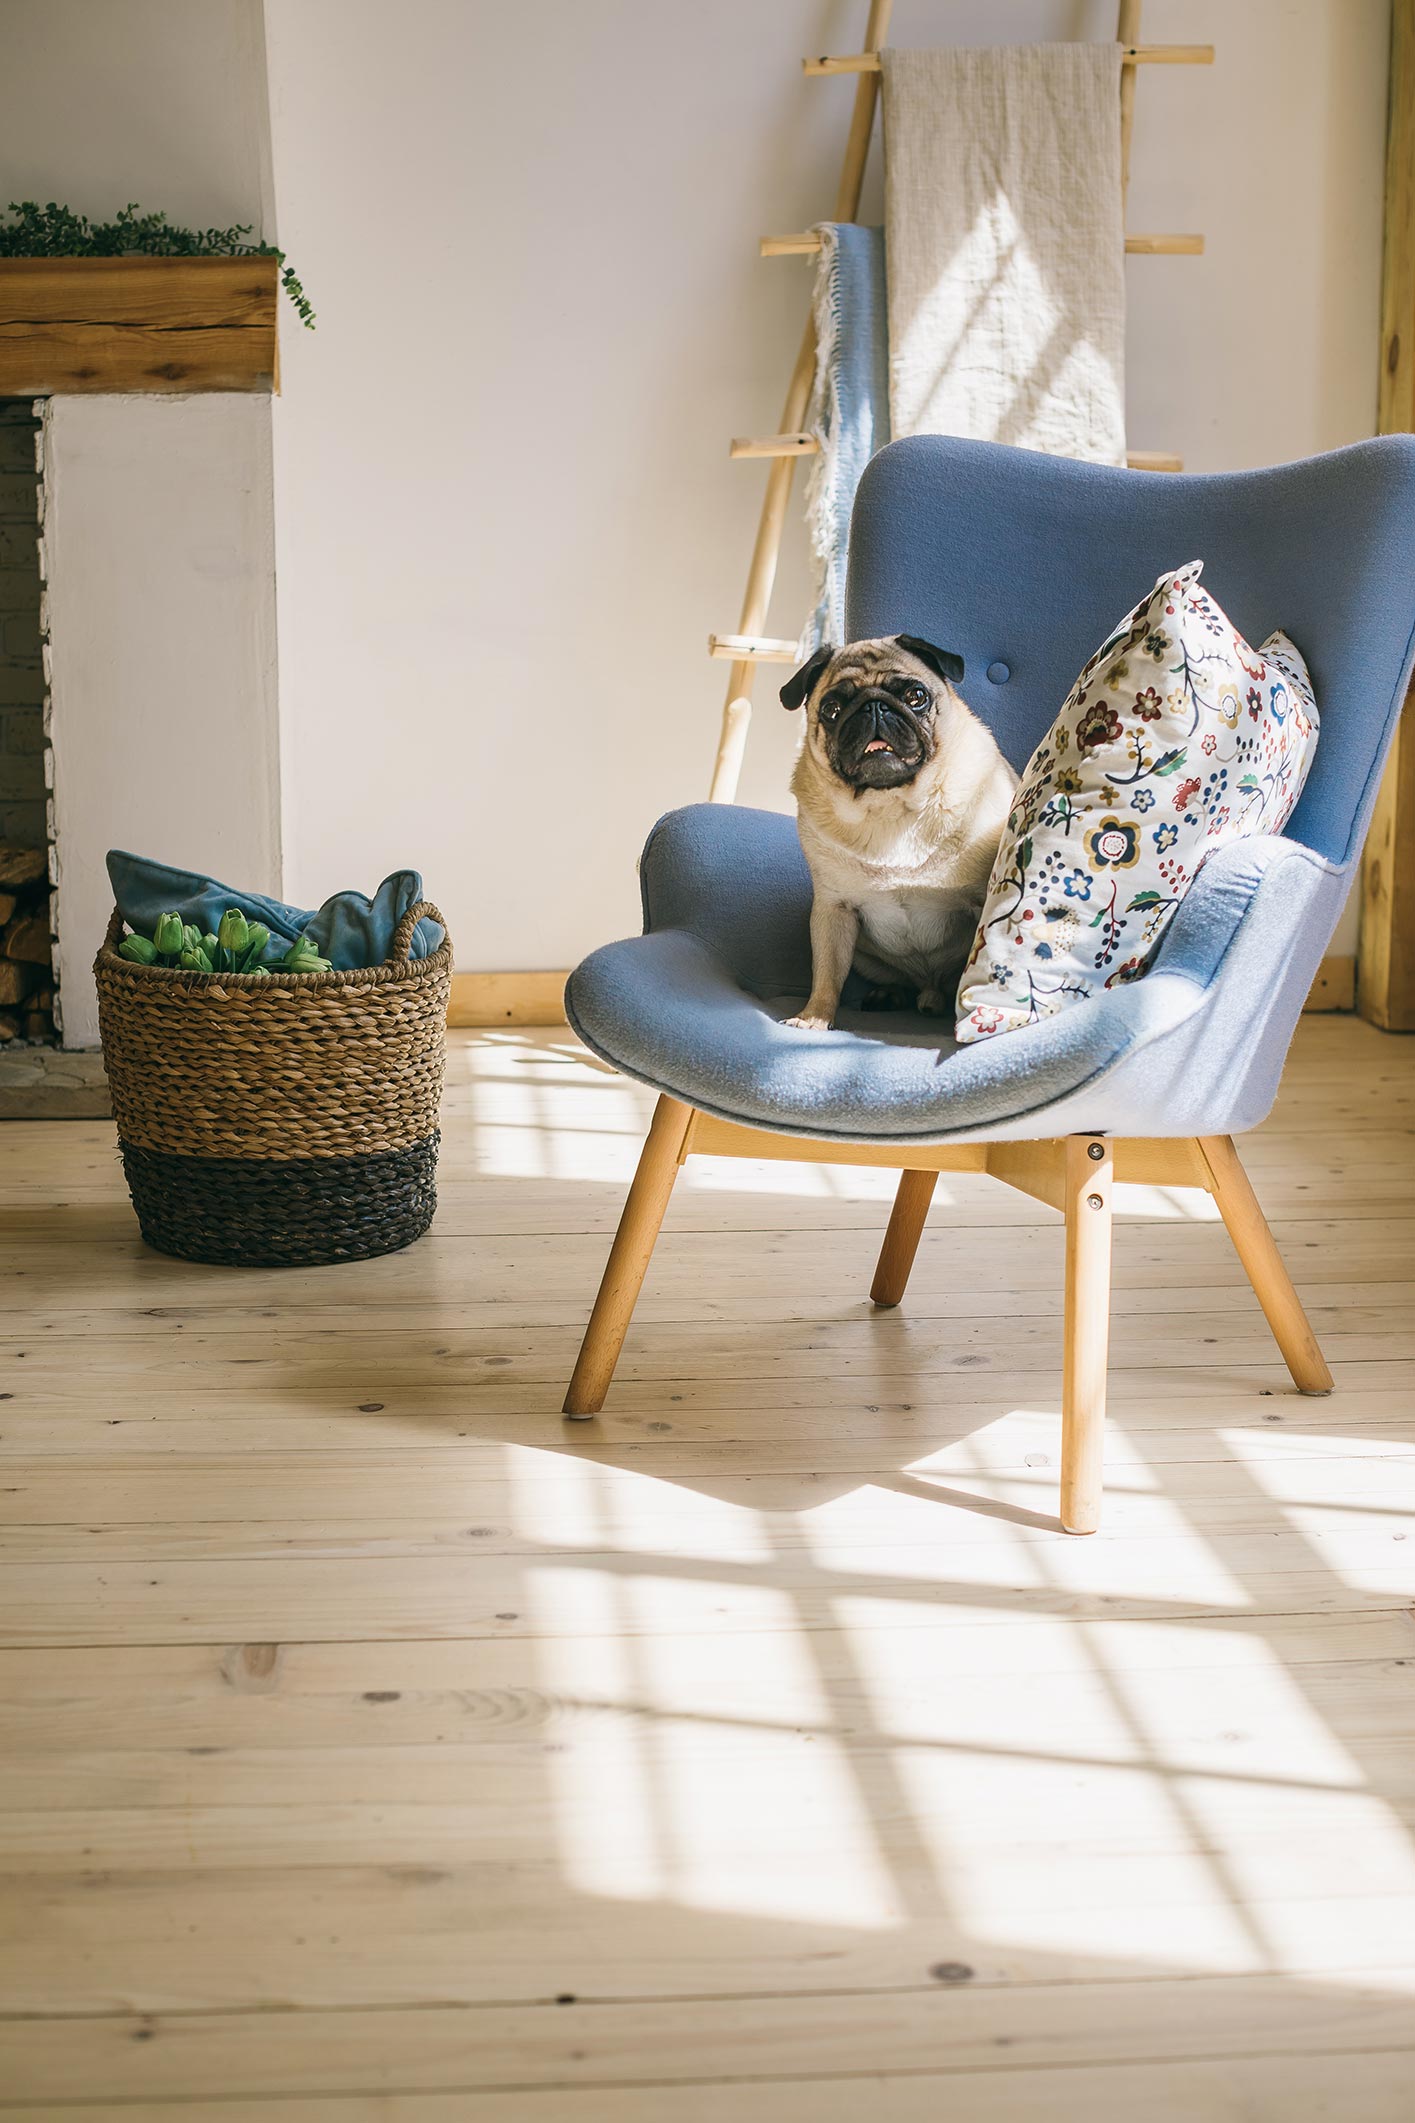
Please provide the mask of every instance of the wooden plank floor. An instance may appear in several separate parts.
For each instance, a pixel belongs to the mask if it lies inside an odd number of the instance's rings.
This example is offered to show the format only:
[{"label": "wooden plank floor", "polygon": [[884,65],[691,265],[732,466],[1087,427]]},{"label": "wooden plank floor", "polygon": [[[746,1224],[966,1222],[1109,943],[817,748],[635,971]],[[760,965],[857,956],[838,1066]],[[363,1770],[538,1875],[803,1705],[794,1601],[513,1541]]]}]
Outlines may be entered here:
[{"label": "wooden plank floor", "polygon": [[455,1035],[436,1230],[404,1256],[317,1272],[221,1272],[167,1261],[138,1244],[107,1123],[12,1123],[0,1144],[0,2118],[159,2118],[175,2123],[735,2123],[1069,2123],[1411,2123],[1415,2077],[1415,1044],[1328,1016],[1303,1020],[1278,1112],[1244,1152],[1338,1379],[1330,1401],[1295,1396],[1209,1204],[1187,1193],[1119,1191],[1107,1523],[1089,1542],[1057,1530],[1060,1219],[985,1179],[944,1177],[904,1309],[875,1317],[865,1299],[891,1187],[881,1172],[701,1162],[681,1182],[605,1416],[566,1430],[557,1408],[651,1102],[554,1032]]}]

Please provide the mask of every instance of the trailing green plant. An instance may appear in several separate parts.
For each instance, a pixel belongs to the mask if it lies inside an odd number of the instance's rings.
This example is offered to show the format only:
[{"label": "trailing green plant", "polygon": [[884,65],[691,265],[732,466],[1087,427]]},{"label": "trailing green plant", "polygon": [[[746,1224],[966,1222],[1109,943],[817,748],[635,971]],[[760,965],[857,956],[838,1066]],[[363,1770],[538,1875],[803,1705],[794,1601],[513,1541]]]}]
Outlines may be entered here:
[{"label": "trailing green plant", "polygon": [[270,243],[245,241],[252,233],[251,225],[193,230],[172,224],[163,212],[145,212],[134,202],[121,209],[111,221],[96,222],[54,202],[10,201],[7,211],[16,218],[10,222],[0,221],[0,257],[264,255],[280,260],[282,285],[306,328],[314,329],[315,312],[283,250]]},{"label": "trailing green plant", "polygon": [[226,909],[215,932],[202,932],[172,911],[159,916],[152,938],[133,931],[118,944],[118,954],[132,964],[148,967],[158,965],[200,974],[242,974],[266,976],[273,972],[318,973],[332,970],[332,961],[322,956],[309,933],[303,934],[274,959],[265,957],[272,938],[269,928],[260,922],[249,922],[239,909]]}]

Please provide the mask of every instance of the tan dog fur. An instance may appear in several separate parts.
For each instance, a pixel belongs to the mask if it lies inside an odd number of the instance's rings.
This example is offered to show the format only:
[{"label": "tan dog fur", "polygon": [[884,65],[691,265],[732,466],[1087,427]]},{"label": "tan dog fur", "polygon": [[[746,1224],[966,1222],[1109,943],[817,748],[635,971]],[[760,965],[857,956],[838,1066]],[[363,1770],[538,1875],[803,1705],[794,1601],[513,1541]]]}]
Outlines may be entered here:
[{"label": "tan dog fur", "polygon": [[[921,1013],[950,1011],[1018,780],[988,730],[941,673],[895,638],[854,643],[834,652],[806,694],[807,729],[793,776],[801,842],[812,876],[812,990],[804,1010],[787,1023],[812,1030],[831,1025],[852,963],[871,982],[915,987]],[[822,721],[821,702],[906,678],[928,689],[932,704],[914,715],[923,757],[912,777],[892,787],[857,787],[842,774],[833,732]]]}]

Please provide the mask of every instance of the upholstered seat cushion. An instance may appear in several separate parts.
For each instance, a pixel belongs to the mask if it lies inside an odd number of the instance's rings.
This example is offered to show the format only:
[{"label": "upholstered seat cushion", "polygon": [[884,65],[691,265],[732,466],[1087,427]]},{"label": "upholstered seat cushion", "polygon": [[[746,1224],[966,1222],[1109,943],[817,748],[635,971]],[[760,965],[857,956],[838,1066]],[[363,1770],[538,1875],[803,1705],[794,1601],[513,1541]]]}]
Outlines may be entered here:
[{"label": "upholstered seat cushion", "polygon": [[[650,835],[641,866],[645,934],[595,951],[572,975],[565,994],[570,1023],[593,1050],[626,1073],[711,1113],[788,1133],[873,1142],[1051,1136],[1075,1127],[1133,1134],[1193,1134],[1200,1114],[1248,1127],[1267,1109],[1289,1027],[1275,1056],[1265,1050],[1266,1005],[1251,1003],[1261,970],[1287,941],[1287,921],[1308,901],[1319,940],[1341,900],[1340,874],[1294,842],[1257,838],[1215,855],[1175,920],[1152,975],[1005,1038],[958,1048],[949,1020],[851,1010],[849,988],[838,1025],[825,1033],[789,1029],[780,1021],[803,1003],[810,985],[810,880],[791,817],[707,803],[669,814]],[[1210,1044],[1226,1056],[1240,1039],[1252,1066],[1230,1064],[1223,1084],[1214,1084]],[[1207,1020],[1221,986],[1227,1020],[1222,1032]]]}]

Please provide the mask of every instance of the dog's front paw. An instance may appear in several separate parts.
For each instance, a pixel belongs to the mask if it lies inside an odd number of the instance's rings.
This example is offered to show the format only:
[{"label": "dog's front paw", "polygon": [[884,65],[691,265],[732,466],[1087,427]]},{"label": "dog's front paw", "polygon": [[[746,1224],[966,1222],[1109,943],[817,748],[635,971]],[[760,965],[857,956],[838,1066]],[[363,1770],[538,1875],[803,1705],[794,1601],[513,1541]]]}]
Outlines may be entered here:
[{"label": "dog's front paw", "polygon": [[827,1016],[803,1012],[784,1021],[786,1027],[795,1029],[822,1030],[830,1029],[831,1021]]}]

